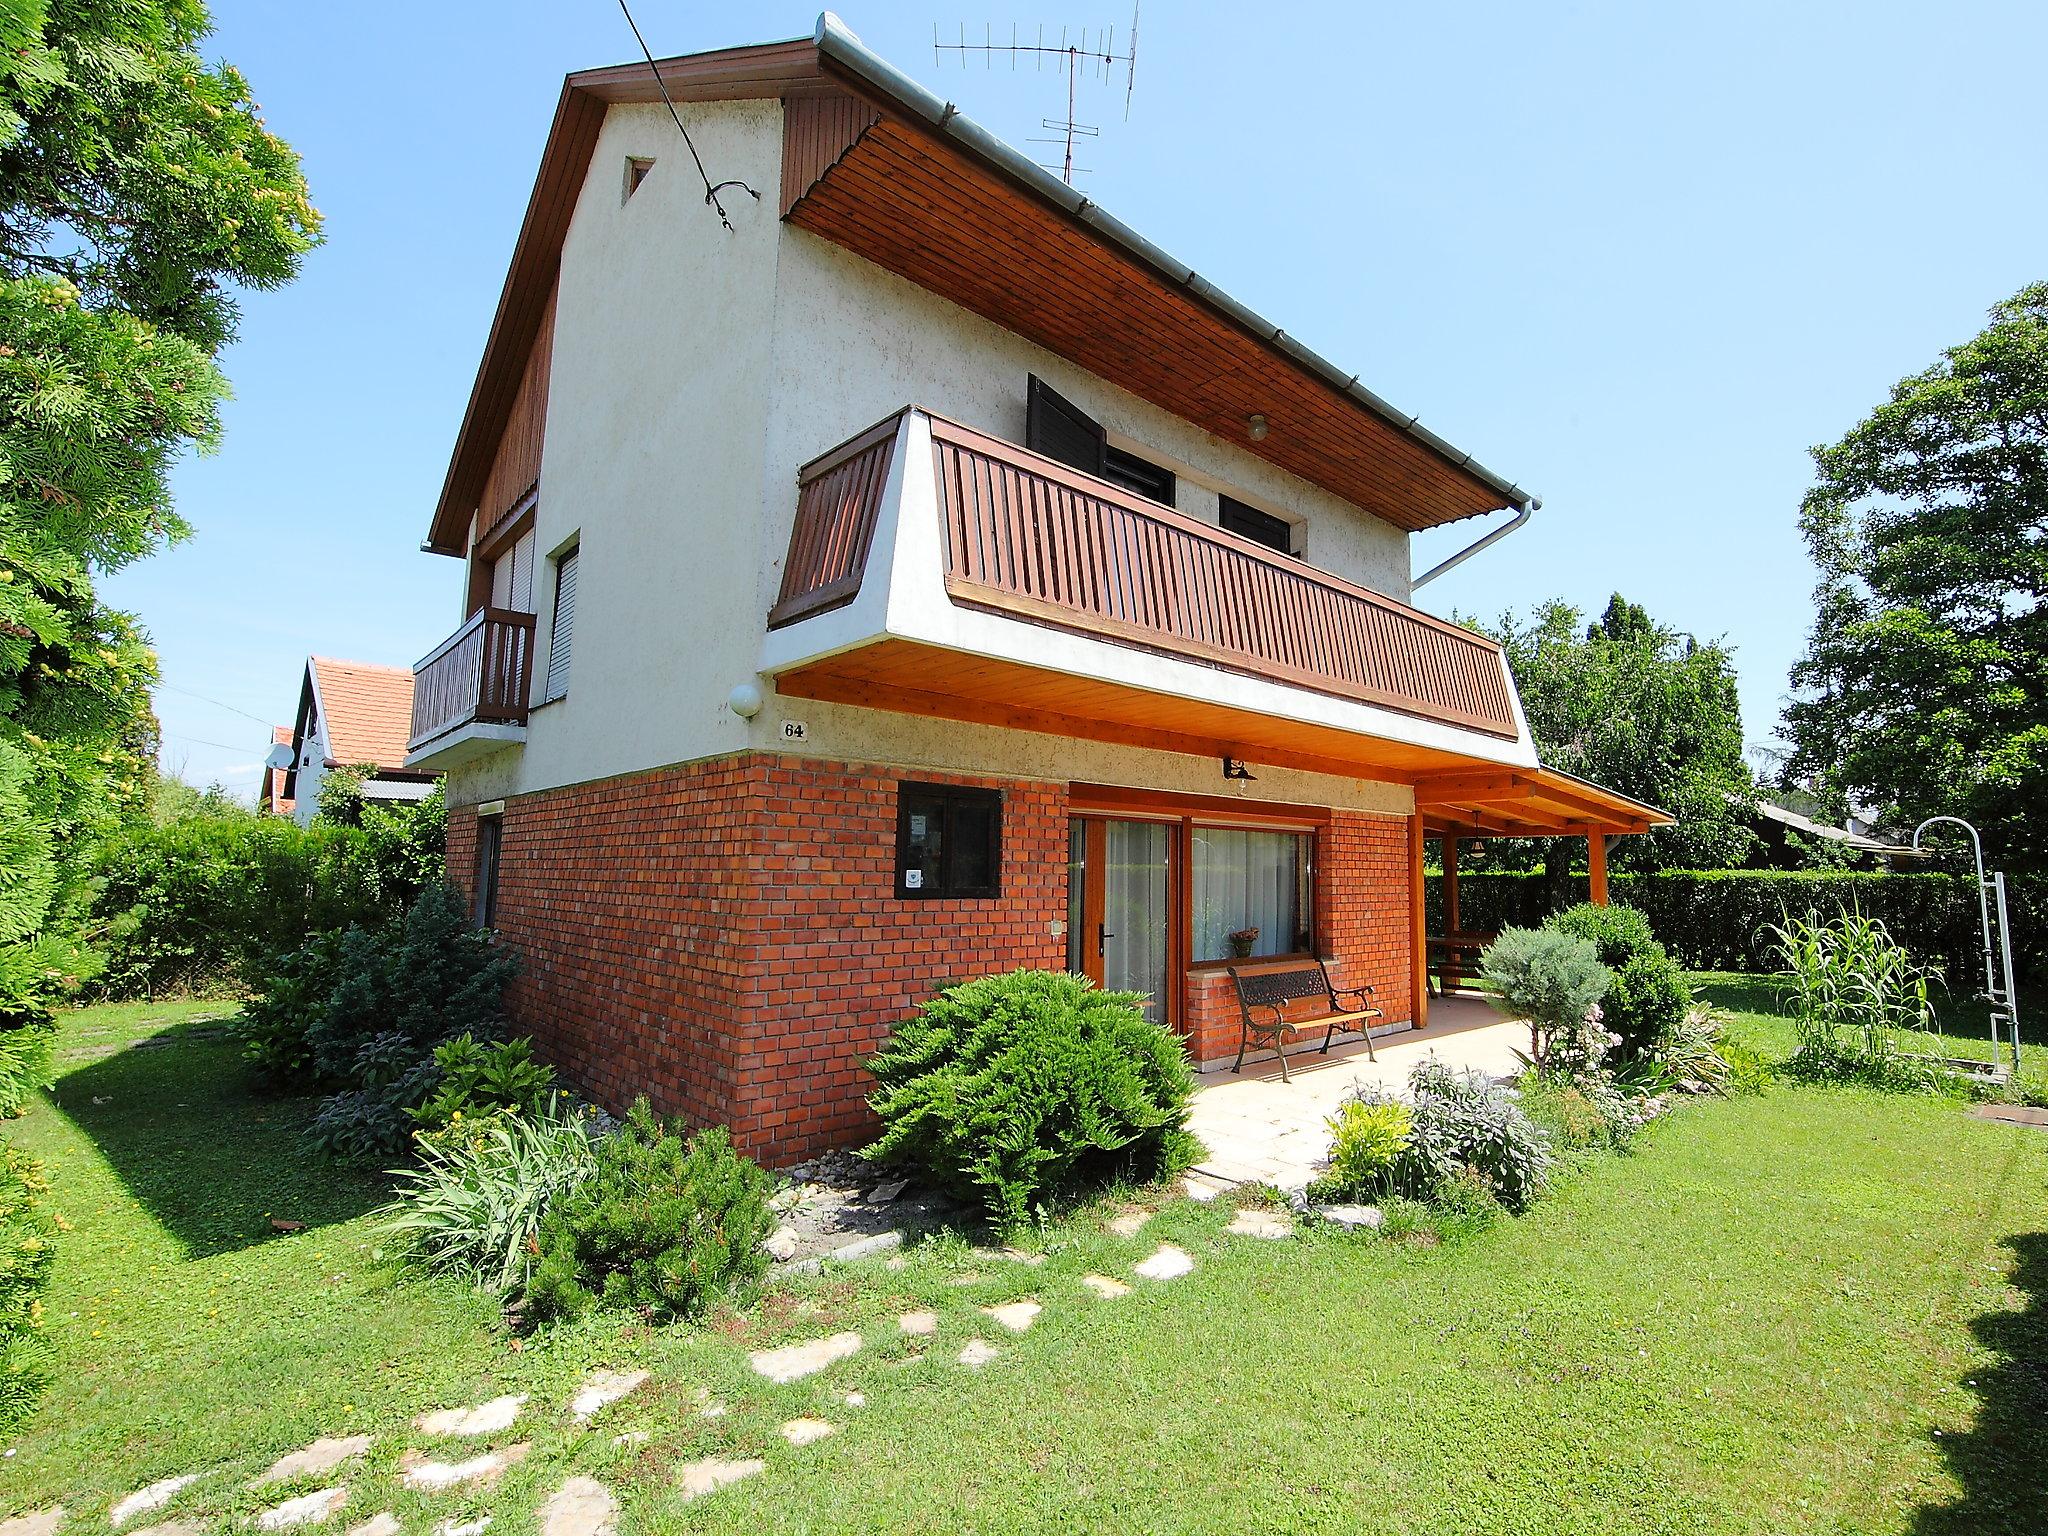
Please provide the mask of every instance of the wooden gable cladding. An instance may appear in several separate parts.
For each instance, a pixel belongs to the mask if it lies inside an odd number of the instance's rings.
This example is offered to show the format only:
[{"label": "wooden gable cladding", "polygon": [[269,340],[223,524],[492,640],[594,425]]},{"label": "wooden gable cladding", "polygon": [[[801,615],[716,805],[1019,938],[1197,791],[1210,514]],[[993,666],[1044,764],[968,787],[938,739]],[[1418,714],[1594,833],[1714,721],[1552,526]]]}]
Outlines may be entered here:
[{"label": "wooden gable cladding", "polygon": [[[957,149],[888,111],[825,159],[824,108],[807,108],[807,162],[824,165],[801,195],[785,198],[788,220],[984,317],[1405,530],[1416,531],[1505,506],[1501,492],[1317,379],[1188,291],[1135,261],[1071,217],[984,168],[970,167]],[[1246,421],[1256,413],[1269,423],[1262,442],[1249,438]]]},{"label": "wooden gable cladding", "polygon": [[792,96],[784,100],[784,138],[782,160],[780,212],[785,218],[799,199],[858,142],[861,136],[880,121],[880,114],[871,104],[841,92]]},{"label": "wooden gable cladding", "polygon": [[477,508],[478,545],[490,541],[499,525],[520,511],[541,474],[557,294],[551,288],[517,385],[497,448],[480,490]]}]

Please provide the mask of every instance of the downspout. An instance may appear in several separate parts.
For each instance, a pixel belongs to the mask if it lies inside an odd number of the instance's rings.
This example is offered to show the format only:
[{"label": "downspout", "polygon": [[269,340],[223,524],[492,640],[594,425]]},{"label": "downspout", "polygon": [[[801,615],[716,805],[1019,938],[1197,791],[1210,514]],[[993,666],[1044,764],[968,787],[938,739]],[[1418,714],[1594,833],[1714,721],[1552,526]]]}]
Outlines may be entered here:
[{"label": "downspout", "polygon": [[1509,521],[1487,533],[1450,557],[1440,562],[1411,583],[1411,591],[1418,589],[1509,535],[1528,521],[1535,510],[1541,509],[1541,498],[1531,498],[1517,505],[1514,515]]}]

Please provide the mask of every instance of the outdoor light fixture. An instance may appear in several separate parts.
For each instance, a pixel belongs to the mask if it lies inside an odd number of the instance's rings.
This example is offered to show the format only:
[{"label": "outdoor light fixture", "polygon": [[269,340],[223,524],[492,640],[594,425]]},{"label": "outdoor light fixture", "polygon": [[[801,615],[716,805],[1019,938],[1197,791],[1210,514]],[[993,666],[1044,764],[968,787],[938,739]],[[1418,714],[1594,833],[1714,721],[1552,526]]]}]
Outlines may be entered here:
[{"label": "outdoor light fixture", "polygon": [[752,683],[740,683],[730,691],[727,702],[730,709],[742,718],[751,719],[759,713],[764,703],[763,696],[759,688]]},{"label": "outdoor light fixture", "polygon": [[1249,438],[1253,441],[1263,441],[1268,433],[1268,423],[1264,414],[1254,413],[1247,418],[1246,427]]},{"label": "outdoor light fixture", "polygon": [[1224,779],[1235,781],[1255,781],[1255,776],[1242,760],[1226,756],[1222,758],[1222,772]]}]

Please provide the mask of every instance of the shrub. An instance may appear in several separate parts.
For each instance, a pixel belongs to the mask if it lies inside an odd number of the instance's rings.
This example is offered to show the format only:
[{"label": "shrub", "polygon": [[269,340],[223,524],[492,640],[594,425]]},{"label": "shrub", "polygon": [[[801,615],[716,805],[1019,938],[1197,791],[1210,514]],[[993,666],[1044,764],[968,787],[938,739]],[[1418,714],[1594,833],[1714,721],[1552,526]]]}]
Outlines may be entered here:
[{"label": "shrub", "polygon": [[1160,1179],[1188,1165],[1199,1150],[1185,1128],[1193,1077],[1177,1037],[1140,1015],[1135,994],[1097,991],[1085,979],[1064,973],[1021,970],[949,987],[896,1027],[892,1038],[868,1066],[880,1085],[870,1100],[883,1132],[864,1156],[918,1166],[944,1187],[981,1203],[999,1226],[1023,1223],[1052,1200],[1115,1177]]},{"label": "shrub", "polygon": [[1630,906],[1583,903],[1552,917],[1544,927],[1593,943],[1599,961],[1612,972],[1613,982],[1600,1001],[1604,1026],[1618,1037],[1618,1055],[1623,1062],[1641,1056],[1679,1028],[1692,1004],[1692,993],[1683,973],[1651,931],[1648,917]]},{"label": "shrub", "polygon": [[0,1437],[8,1434],[27,1417],[49,1381],[49,1349],[42,1336],[43,1310],[40,1296],[48,1282],[54,1258],[54,1241],[60,1222],[48,1204],[48,1187],[40,1165],[17,1147],[0,1142]]},{"label": "shrub", "polygon": [[321,1104],[310,1131],[316,1145],[341,1157],[388,1155],[407,1143],[413,1109],[427,1101],[439,1078],[435,1048],[460,1035],[495,1039],[502,1031],[502,996],[517,968],[516,960],[470,926],[465,902],[451,886],[435,885],[425,890],[404,917],[372,929],[353,928],[339,940],[333,986],[306,1030],[314,1072],[320,1079],[345,1085]]},{"label": "shrub", "polygon": [[50,1051],[55,1028],[43,1018],[31,1018],[12,1025],[0,1024],[0,1118],[12,1118],[22,1113],[36,1093],[50,1083]]},{"label": "shrub", "polygon": [[394,1242],[398,1261],[425,1271],[454,1274],[478,1286],[508,1291],[526,1284],[538,1254],[537,1233],[551,1204],[583,1183],[597,1165],[586,1116],[552,1098],[534,1113],[488,1115],[479,1134],[439,1144],[424,1134],[420,1137],[421,1167],[392,1171],[399,1184],[395,1200],[380,1212],[382,1233]]},{"label": "shrub", "polygon": [[1393,1166],[1413,1142],[1413,1120],[1407,1105],[1394,1101],[1370,1102],[1352,1098],[1325,1122],[1333,1137],[1324,1180],[1333,1192],[1353,1199],[1380,1194],[1386,1191]]},{"label": "shrub", "polygon": [[425,1102],[410,1112],[416,1123],[430,1130],[446,1126],[453,1120],[505,1111],[530,1113],[538,1109],[555,1088],[555,1069],[533,1059],[531,1037],[481,1043],[467,1032],[437,1047],[433,1053],[439,1081]]},{"label": "shrub", "polygon": [[[1543,1191],[1554,1159],[1549,1140],[1518,1106],[1513,1091],[1476,1072],[1456,1072],[1432,1058],[1415,1066],[1408,1087],[1413,1102],[1410,1144],[1395,1158],[1387,1179],[1392,1192],[1435,1202],[1443,1188],[1468,1173],[1479,1180],[1508,1210],[1522,1210]],[[1355,1098],[1366,1104],[1393,1102],[1377,1090],[1363,1090]]]},{"label": "shrub", "polygon": [[1494,1005],[1510,1016],[1527,1020],[1531,1031],[1531,1060],[1540,1068],[1549,1062],[1553,1047],[1560,1044],[1568,1051],[1588,1052],[1592,1046],[1584,1039],[1589,1017],[1607,991],[1613,976],[1599,961],[1594,944],[1560,932],[1509,928],[1481,953],[1481,972],[1492,987]]},{"label": "shrub", "polygon": [[761,1247],[775,1221],[766,1201],[774,1180],[731,1148],[726,1129],[716,1126],[686,1138],[662,1124],[642,1097],[617,1131],[598,1144],[590,1176],[554,1202],[539,1226],[538,1259],[527,1293],[528,1307],[539,1322],[569,1318],[595,1307],[635,1311],[655,1320],[695,1318],[718,1295],[760,1277],[768,1260]]},{"label": "shrub", "polygon": [[270,962],[257,979],[258,993],[246,1001],[231,1028],[240,1043],[240,1055],[261,1081],[280,1089],[304,1092],[318,1085],[310,1034],[315,1023],[323,1017],[339,971],[339,936],[320,936]]}]

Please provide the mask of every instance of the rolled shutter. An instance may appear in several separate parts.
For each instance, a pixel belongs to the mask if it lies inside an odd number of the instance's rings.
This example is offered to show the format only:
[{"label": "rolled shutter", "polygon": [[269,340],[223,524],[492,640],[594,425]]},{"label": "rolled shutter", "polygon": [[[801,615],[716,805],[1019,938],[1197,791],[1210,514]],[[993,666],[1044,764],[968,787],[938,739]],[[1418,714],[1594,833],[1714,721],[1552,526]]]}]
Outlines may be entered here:
[{"label": "rolled shutter", "polygon": [[570,673],[579,556],[580,550],[570,550],[558,558],[554,616],[551,630],[545,698],[551,700],[564,696],[567,691]]},{"label": "rolled shutter", "polygon": [[1103,426],[1033,375],[1029,377],[1027,393],[1027,447],[1086,473],[1099,476],[1103,473],[1106,442]]}]

